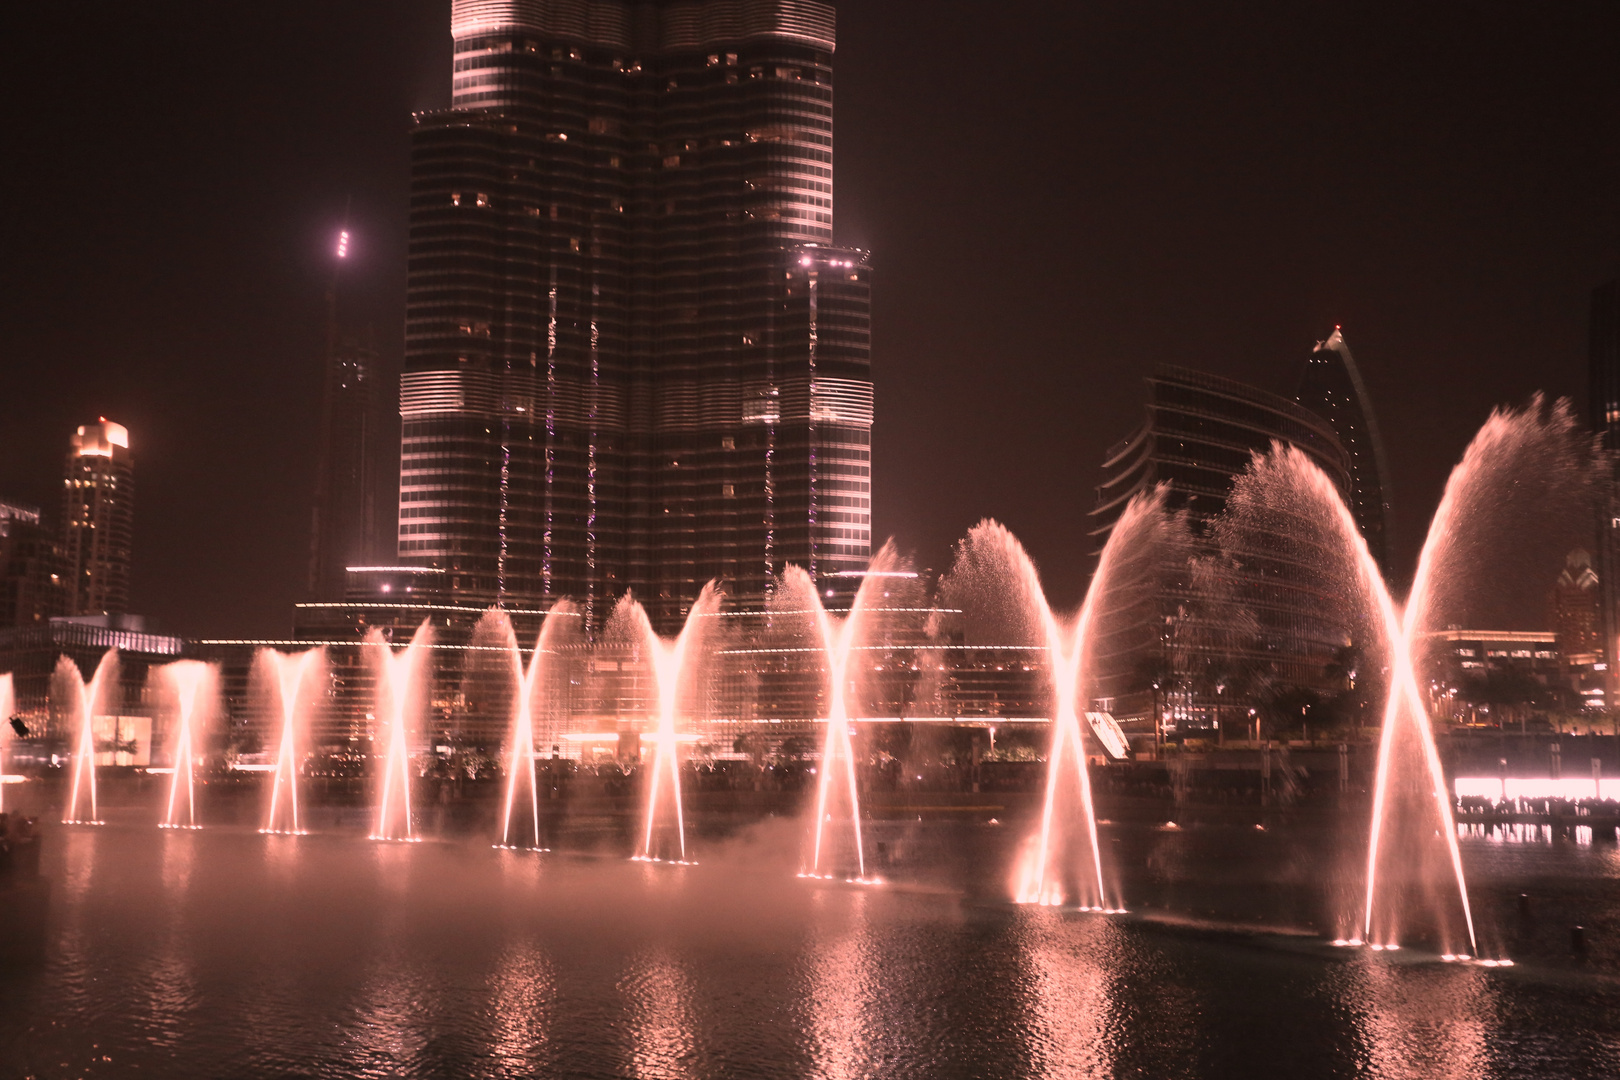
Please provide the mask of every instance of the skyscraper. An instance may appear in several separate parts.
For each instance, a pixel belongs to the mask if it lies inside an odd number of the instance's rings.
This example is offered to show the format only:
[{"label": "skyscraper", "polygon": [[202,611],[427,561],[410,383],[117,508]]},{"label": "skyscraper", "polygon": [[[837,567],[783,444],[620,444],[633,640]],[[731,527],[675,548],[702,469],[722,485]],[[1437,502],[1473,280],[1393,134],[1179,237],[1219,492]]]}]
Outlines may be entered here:
[{"label": "skyscraper", "polygon": [[62,549],[59,536],[43,520],[38,508],[0,500],[0,628],[32,626],[47,622],[52,617],[66,614],[66,586],[62,572]]},{"label": "skyscraper", "polygon": [[826,576],[863,567],[870,553],[870,269],[866,252],[833,247],[832,6],[812,0],[454,0],[454,106],[415,118],[398,542],[401,560],[443,567],[460,601],[538,604],[573,595],[598,622],[605,599],[632,588],[663,625],[675,620],[712,576],[745,602],[759,599],[788,562]]},{"label": "skyscraper", "polygon": [[1328,422],[1349,455],[1350,478],[1348,502],[1356,524],[1386,578],[1392,574],[1389,535],[1389,480],[1379,427],[1363,379],[1338,326],[1326,340],[1317,343],[1304,367],[1295,400]]},{"label": "skyscraper", "polygon": [[[1589,328],[1589,424],[1606,451],[1620,451],[1620,277],[1598,286],[1591,294]],[[1600,593],[1599,627],[1603,644],[1602,651],[1608,675],[1608,699],[1613,701],[1620,686],[1620,591],[1615,584],[1620,563],[1620,477],[1611,475],[1601,499],[1596,527],[1596,570]]]},{"label": "skyscraper", "polygon": [[134,504],[133,462],[127,428],[102,417],[95,424],[80,426],[71,438],[64,474],[61,528],[70,615],[125,614],[128,606],[132,551]]},{"label": "skyscraper", "polygon": [[1253,453],[1269,451],[1275,442],[1298,448],[1345,493],[1352,481],[1349,456],[1329,423],[1300,404],[1240,382],[1163,364],[1148,380],[1149,398],[1143,424],[1107,452],[1092,514],[1094,552],[1100,552],[1132,496],[1168,484],[1166,506],[1185,513],[1194,546],[1206,557],[1224,554],[1230,561],[1217,580],[1190,575],[1165,581],[1156,602],[1162,623],[1109,626],[1100,632],[1097,650],[1100,684],[1116,697],[1113,708],[1123,717],[1143,717],[1157,709],[1174,730],[1210,727],[1222,708],[1261,704],[1254,691],[1262,684],[1328,689],[1334,680],[1333,665],[1351,642],[1345,613],[1322,601],[1317,580],[1273,544],[1249,542],[1242,550],[1220,550],[1210,526],[1225,509],[1235,479],[1249,467]]},{"label": "skyscraper", "polygon": [[1620,451],[1620,277],[1604,283],[1593,290],[1590,301],[1589,336],[1589,390],[1588,405],[1589,423],[1593,431],[1602,437],[1604,449]]},{"label": "skyscraper", "polygon": [[[318,469],[313,507],[308,592],[317,600],[340,600],[346,588],[345,573],[347,566],[368,564],[377,560],[377,500],[381,410],[377,351],[371,333],[344,326],[339,320],[336,273],[327,295],[328,311]],[[338,247],[339,261],[347,256],[348,232],[344,231]]]}]

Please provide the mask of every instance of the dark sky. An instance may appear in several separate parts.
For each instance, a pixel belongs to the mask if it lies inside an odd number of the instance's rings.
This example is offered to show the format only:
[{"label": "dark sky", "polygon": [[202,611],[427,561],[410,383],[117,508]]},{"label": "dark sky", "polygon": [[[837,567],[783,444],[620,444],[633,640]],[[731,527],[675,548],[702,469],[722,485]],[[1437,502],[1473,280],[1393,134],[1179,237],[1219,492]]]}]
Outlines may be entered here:
[{"label": "dark sky", "polygon": [[[875,249],[875,526],[932,566],[979,516],[998,516],[1027,541],[1059,601],[1075,603],[1084,580],[1087,518],[1102,452],[1140,419],[1143,374],[1166,360],[1288,391],[1311,344],[1341,322],[1375,399],[1393,462],[1399,561],[1410,564],[1449,467],[1491,407],[1540,390],[1582,396],[1588,290],[1616,269],[1620,247],[1620,6],[1612,2],[1364,4],[1091,2],[848,2],[840,5],[836,127],[838,240]],[[101,413],[129,425],[138,457],[136,608],[187,634],[282,634],[303,577],[318,400],[321,306],[329,244],[351,194],[356,245],[349,289],[352,309],[374,321],[392,362],[401,349],[408,114],[449,100],[449,0],[288,0],[256,5],[151,0],[137,5],[59,0],[12,11],[0,42],[6,110],[0,173],[0,495],[52,505],[68,431]]]}]

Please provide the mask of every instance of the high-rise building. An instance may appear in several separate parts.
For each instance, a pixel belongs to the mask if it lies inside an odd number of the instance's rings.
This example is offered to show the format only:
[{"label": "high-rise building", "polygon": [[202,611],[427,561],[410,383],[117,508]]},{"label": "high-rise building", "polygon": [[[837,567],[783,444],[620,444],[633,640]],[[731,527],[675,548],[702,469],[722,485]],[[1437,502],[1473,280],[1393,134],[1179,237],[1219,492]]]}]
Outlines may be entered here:
[{"label": "high-rise building", "polygon": [[[1588,422],[1606,451],[1620,451],[1620,277],[1594,288],[1590,299]],[[1616,587],[1620,568],[1620,475],[1611,474],[1600,498],[1595,531],[1595,565],[1600,599],[1598,627],[1602,642],[1601,654],[1607,676],[1608,700],[1620,699],[1620,587]]]},{"label": "high-rise building", "polygon": [[1335,664],[1351,644],[1345,613],[1323,604],[1318,584],[1290,555],[1262,542],[1241,551],[1218,549],[1210,526],[1225,508],[1236,477],[1247,469],[1255,452],[1267,453],[1275,442],[1299,448],[1347,495],[1351,485],[1350,458],[1329,423],[1300,404],[1234,380],[1165,365],[1148,378],[1149,398],[1143,424],[1107,452],[1092,514],[1094,550],[1099,553],[1132,496],[1166,484],[1168,509],[1186,514],[1193,544],[1205,554],[1230,557],[1219,581],[1172,576],[1159,588],[1157,626],[1134,625],[1105,628],[1098,649],[1103,688],[1115,696],[1114,709],[1121,717],[1139,718],[1156,713],[1169,730],[1207,729],[1219,720],[1221,710],[1260,704],[1253,690],[1262,684],[1330,690]]},{"label": "high-rise building", "polygon": [[1350,479],[1347,501],[1355,522],[1386,579],[1391,576],[1389,481],[1380,431],[1370,399],[1354,359],[1337,326],[1329,337],[1315,346],[1304,367],[1295,400],[1328,422],[1349,456]]},{"label": "high-rise building", "polygon": [[337,323],[334,298],[329,296],[329,315],[318,470],[313,513],[308,589],[313,598],[334,601],[344,597],[347,567],[377,562],[377,507],[381,412],[377,352],[371,334],[345,329]]},{"label": "high-rise building", "polygon": [[870,552],[870,272],[867,253],[833,246],[833,6],[810,0],[453,0],[454,94],[451,109],[416,116],[413,140],[399,531],[399,558],[446,569],[457,602],[539,605],[571,595],[597,625],[610,598],[632,588],[663,626],[674,621],[712,576],[743,602],[760,599],[789,562],[825,577],[864,567]]},{"label": "high-rise building", "polygon": [[1601,591],[1599,579],[1592,566],[1590,554],[1583,549],[1576,549],[1567,554],[1565,566],[1556,579],[1549,597],[1549,620],[1556,635],[1559,654],[1566,659],[1586,655],[1596,656],[1601,653]]},{"label": "high-rise building", "polygon": [[0,500],[0,628],[40,625],[67,613],[67,585],[64,579],[61,541],[55,532],[46,525],[38,508]]},{"label": "high-rise building", "polygon": [[133,461],[127,428],[102,417],[96,423],[80,426],[71,438],[64,475],[61,527],[69,615],[125,614],[128,609],[133,537],[134,503]]},{"label": "high-rise building", "polygon": [[1604,449],[1620,451],[1620,277],[1594,288],[1590,300],[1589,339],[1589,387],[1588,406],[1589,422],[1593,431],[1602,436]]}]

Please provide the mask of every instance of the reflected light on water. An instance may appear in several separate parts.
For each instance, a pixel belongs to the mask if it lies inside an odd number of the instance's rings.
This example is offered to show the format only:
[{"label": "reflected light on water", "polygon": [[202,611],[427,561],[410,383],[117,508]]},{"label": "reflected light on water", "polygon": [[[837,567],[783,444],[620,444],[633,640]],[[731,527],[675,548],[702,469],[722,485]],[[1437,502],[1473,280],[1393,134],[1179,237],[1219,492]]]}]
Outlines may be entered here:
[{"label": "reflected light on water", "polygon": [[492,994],[490,1024],[491,1052],[506,1075],[528,1075],[543,1068],[556,994],[555,978],[549,960],[531,941],[513,945],[501,956],[491,977]]},{"label": "reflected light on water", "polygon": [[164,834],[160,874],[167,901],[166,907],[167,923],[160,949],[152,967],[145,975],[142,988],[147,1012],[146,1037],[151,1046],[160,1049],[174,1049],[190,1027],[192,1015],[200,1003],[194,959],[190,951],[186,914],[183,910],[195,873],[197,838],[192,832]]},{"label": "reflected light on water", "polygon": [[868,1024],[875,1011],[878,978],[866,895],[849,895],[850,923],[842,932],[817,944],[808,960],[807,1011],[809,1015],[808,1049],[815,1066],[815,1075],[830,1080],[846,1080],[873,1075],[877,1037]]},{"label": "reflected light on water", "polygon": [[1344,1000],[1352,1008],[1367,1075],[1384,1080],[1404,1080],[1419,1076],[1436,1080],[1472,1080],[1487,1073],[1487,1035],[1496,1026],[1494,994],[1489,973],[1466,964],[1394,964],[1371,957],[1355,965]]},{"label": "reflected light on water", "polygon": [[620,991],[628,1001],[633,1075],[644,1080],[699,1080],[696,1059],[695,1021],[691,1011],[694,988],[682,967],[665,952],[645,954],[636,961],[632,970],[620,983]]},{"label": "reflected light on water", "polygon": [[1076,923],[1060,923],[1041,912],[1025,924],[1020,944],[1030,973],[1029,998],[1034,1074],[1049,1080],[1113,1076],[1118,1049],[1119,1022],[1114,991],[1118,958],[1112,945],[1118,930],[1105,922],[1095,921],[1083,937]]}]

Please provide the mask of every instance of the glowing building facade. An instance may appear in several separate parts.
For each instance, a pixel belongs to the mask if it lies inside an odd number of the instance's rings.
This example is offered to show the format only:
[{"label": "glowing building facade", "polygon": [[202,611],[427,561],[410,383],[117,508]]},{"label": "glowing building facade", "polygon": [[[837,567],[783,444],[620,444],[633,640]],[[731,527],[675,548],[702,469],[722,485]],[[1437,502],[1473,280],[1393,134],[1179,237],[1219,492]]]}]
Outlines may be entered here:
[{"label": "glowing building facade", "polygon": [[100,418],[97,423],[80,426],[72,437],[64,473],[61,530],[69,615],[116,615],[128,612],[134,517],[133,459],[126,427]]},{"label": "glowing building facade", "polygon": [[599,625],[610,599],[632,588],[662,627],[675,622],[711,576],[744,604],[760,600],[784,565],[797,562],[822,577],[864,567],[870,552],[870,268],[866,252],[833,247],[832,6],[812,0],[458,0],[453,4],[454,92],[452,109],[416,116],[413,143],[399,534],[400,560],[443,568],[456,602],[544,606],[565,595],[581,602],[590,625]]}]

